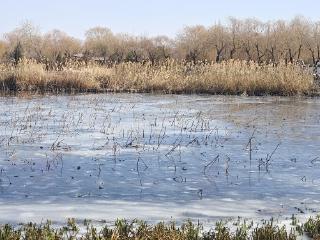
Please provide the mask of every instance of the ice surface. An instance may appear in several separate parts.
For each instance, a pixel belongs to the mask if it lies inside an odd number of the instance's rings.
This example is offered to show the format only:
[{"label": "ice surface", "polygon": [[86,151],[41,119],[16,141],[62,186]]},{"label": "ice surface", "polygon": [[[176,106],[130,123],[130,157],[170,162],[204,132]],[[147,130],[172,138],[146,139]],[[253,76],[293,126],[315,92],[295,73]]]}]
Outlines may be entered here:
[{"label": "ice surface", "polygon": [[0,222],[19,222],[44,220],[65,221],[66,217],[86,218],[111,221],[117,218],[138,218],[148,220],[192,219],[205,221],[236,216],[259,218],[274,216],[289,216],[293,214],[311,214],[319,210],[320,190],[320,99],[306,99],[270,97],[242,97],[178,95],[120,94],[103,94],[99,95],[55,96],[26,98],[0,97]]}]

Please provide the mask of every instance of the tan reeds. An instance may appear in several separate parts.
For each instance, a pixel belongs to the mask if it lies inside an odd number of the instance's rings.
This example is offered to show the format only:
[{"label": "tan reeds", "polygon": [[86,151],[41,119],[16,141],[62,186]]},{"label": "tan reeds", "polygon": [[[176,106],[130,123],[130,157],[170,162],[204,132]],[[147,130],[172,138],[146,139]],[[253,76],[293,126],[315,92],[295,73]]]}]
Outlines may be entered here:
[{"label": "tan reeds", "polygon": [[7,65],[0,65],[0,82],[2,90],[31,91],[52,91],[59,92],[82,91],[127,91],[150,92],[183,93],[239,94],[258,95],[283,95],[287,96],[298,95],[311,95],[317,92],[318,88],[314,82],[312,74],[308,70],[302,69],[299,65],[280,63],[276,66],[269,64],[260,65],[254,62],[250,62],[237,60],[231,60],[220,63],[202,63],[194,64],[169,60],[164,63],[157,65],[153,65],[150,63],[123,63],[109,67],[99,65],[92,63],[85,64],[81,62],[69,62],[62,68],[54,70],[45,70],[45,66],[30,60],[22,60],[17,66]]}]

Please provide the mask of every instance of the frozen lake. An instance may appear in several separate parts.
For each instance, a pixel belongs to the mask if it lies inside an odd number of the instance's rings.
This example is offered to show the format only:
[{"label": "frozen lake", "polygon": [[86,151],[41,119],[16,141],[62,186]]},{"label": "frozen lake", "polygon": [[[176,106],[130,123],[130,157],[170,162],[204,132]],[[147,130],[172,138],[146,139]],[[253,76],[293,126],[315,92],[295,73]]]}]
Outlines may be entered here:
[{"label": "frozen lake", "polygon": [[284,218],[293,214],[312,214],[320,211],[320,99],[301,99],[270,97],[244,97],[180,95],[117,94],[99,95],[56,96],[25,98],[9,97],[0,97],[0,223],[51,220],[63,223],[67,217],[112,221],[118,218],[137,218],[152,221],[175,219],[179,221],[190,218],[204,222],[237,216],[260,219],[272,216]]}]

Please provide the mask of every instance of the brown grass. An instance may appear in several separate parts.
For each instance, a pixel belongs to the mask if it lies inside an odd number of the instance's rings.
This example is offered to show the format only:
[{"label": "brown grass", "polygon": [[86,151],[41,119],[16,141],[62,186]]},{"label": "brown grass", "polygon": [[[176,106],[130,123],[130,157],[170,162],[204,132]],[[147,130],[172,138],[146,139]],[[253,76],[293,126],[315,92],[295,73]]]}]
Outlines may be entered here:
[{"label": "brown grass", "polygon": [[222,94],[230,94],[237,95],[241,94],[254,95],[282,95],[286,96],[301,95],[314,95],[318,93],[319,88],[314,82],[312,74],[308,71],[303,69],[299,65],[280,63],[276,67],[269,64],[259,65],[253,62],[231,60],[220,63],[200,63],[196,64],[180,62],[169,60],[162,64],[158,65],[153,65],[149,63],[123,63],[110,67],[102,66],[92,63],[87,64],[72,62],[67,63],[66,66],[59,70],[45,70],[45,66],[30,60],[22,60],[17,66],[0,64],[0,87],[2,91],[24,91],[55,92],[116,91],[154,92],[177,93],[199,93]]},{"label": "brown grass", "polygon": [[194,224],[190,221],[187,221],[180,226],[177,225],[173,222],[166,224],[162,222],[152,225],[143,221],[135,220],[131,221],[123,220],[116,220],[113,227],[107,226],[96,228],[90,221],[85,220],[83,225],[78,225],[74,219],[68,219],[67,225],[59,227],[54,227],[49,220],[43,224],[38,224],[30,223],[14,227],[8,224],[0,226],[0,240],[18,240],[22,239],[35,240],[43,239],[50,240],[76,239],[87,240],[176,240],[296,240],[299,234],[293,229],[287,231],[285,227],[280,227],[276,225],[271,221],[265,223],[261,226],[253,227],[245,223],[237,226],[235,231],[231,231],[224,223],[219,222],[208,231],[204,231],[201,224]]}]

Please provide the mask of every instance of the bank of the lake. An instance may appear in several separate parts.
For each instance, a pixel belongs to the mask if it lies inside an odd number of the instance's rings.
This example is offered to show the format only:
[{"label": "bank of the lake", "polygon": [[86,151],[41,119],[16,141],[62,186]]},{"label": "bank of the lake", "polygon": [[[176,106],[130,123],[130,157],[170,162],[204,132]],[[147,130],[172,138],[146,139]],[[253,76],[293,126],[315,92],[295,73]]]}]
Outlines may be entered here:
[{"label": "bank of the lake", "polygon": [[144,93],[148,92],[159,93],[193,93],[260,96],[266,95],[285,96],[319,96],[319,86],[314,79],[311,69],[299,65],[282,62],[276,64],[258,64],[254,62],[231,60],[219,63],[210,63],[204,62],[194,63],[171,60],[156,64],[146,63],[129,63],[113,64],[109,66],[82,62],[70,61],[63,67],[55,69],[46,69],[45,65],[31,60],[23,59],[16,65],[4,64],[0,65],[0,92],[5,93],[25,92],[28,94],[49,92],[53,93],[102,92],[135,92]]}]

